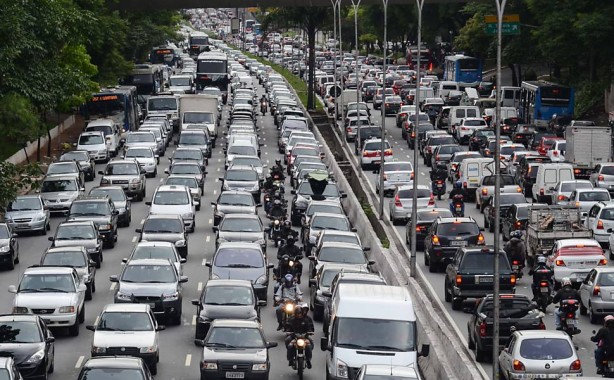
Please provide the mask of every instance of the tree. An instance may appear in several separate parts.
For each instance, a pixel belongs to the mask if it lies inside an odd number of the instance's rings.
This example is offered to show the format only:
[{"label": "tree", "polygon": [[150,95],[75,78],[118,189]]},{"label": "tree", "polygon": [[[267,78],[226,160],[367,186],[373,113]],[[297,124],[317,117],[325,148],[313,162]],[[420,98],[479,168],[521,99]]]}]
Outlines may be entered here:
[{"label": "tree", "polygon": [[0,212],[5,212],[8,204],[10,202],[23,190],[33,188],[37,188],[39,184],[37,180],[42,173],[41,169],[36,163],[20,166],[4,161],[0,161]]}]

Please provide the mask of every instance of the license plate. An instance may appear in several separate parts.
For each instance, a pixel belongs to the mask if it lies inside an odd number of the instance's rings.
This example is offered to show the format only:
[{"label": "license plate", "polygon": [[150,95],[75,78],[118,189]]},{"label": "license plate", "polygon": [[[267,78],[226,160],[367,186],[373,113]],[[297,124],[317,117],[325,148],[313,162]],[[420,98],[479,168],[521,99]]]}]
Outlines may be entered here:
[{"label": "license plate", "polygon": [[245,373],[243,372],[226,372],[226,378],[235,379],[242,379],[245,377]]},{"label": "license plate", "polygon": [[512,270],[516,271],[517,269],[518,271],[519,266],[517,265],[512,265]]},{"label": "license plate", "polygon": [[614,369],[614,361],[608,361],[607,364],[608,368],[610,369]]},{"label": "license plate", "polygon": [[463,240],[464,241],[451,241],[450,244],[452,246],[466,246],[467,244],[467,242]]},{"label": "license plate", "polygon": [[458,212],[461,212],[462,208],[461,207],[457,207],[454,209]]},{"label": "license plate", "polygon": [[29,224],[27,223],[17,223],[16,226],[18,228],[25,228],[29,227]]},{"label": "license plate", "polygon": [[576,326],[577,322],[575,319],[567,319],[566,321],[566,325],[569,326]]},{"label": "license plate", "polygon": [[549,291],[548,287],[541,287],[540,290],[541,293],[548,293]]},{"label": "license plate", "polygon": [[479,283],[493,283],[494,281],[493,277],[483,277],[479,278]]}]

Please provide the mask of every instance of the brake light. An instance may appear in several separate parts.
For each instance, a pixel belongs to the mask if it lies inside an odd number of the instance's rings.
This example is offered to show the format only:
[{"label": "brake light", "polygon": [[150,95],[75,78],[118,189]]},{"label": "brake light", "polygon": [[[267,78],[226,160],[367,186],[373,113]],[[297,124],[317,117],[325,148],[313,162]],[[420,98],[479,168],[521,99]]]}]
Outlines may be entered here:
[{"label": "brake light", "polygon": [[575,204],[576,207],[580,207],[580,202],[578,201],[576,201]]},{"label": "brake light", "polygon": [[569,313],[566,315],[567,319],[574,319],[575,315],[574,313]]},{"label": "brake light", "polygon": [[564,261],[559,259],[558,258],[555,262],[555,265],[558,266],[566,266]]},{"label": "brake light", "polygon": [[412,131],[411,136],[411,138],[415,138],[415,132]]},{"label": "brake light", "polygon": [[599,285],[595,285],[593,289],[593,296],[599,296],[600,294],[600,287]]},{"label": "brake light", "polygon": [[488,190],[487,188],[483,188],[482,191],[482,195],[484,195],[484,196],[488,195]]},{"label": "brake light", "polygon": [[567,197],[563,195],[559,195],[558,197],[558,201],[559,200],[561,201],[566,200]]},{"label": "brake light", "polygon": [[541,281],[539,285],[541,287],[548,287],[549,285],[547,281]]},{"label": "brake light", "polygon": [[574,174],[580,174],[581,173],[580,169],[574,169]]},{"label": "brake light", "polygon": [[352,128],[351,127],[347,127],[346,129],[346,133],[347,131],[348,133],[352,131]]},{"label": "brake light", "polygon": [[577,358],[570,366],[570,370],[573,371],[580,371],[582,369],[581,365],[581,361],[578,359]]},{"label": "brake light", "polygon": [[512,285],[516,285],[516,277],[515,275],[511,275],[510,280],[510,284]]},{"label": "brake light", "polygon": [[485,243],[485,239],[482,233],[481,232],[478,236],[478,244],[483,244]]},{"label": "brake light", "polygon": [[553,149],[552,153],[554,156],[558,156],[558,151],[554,150]]},{"label": "brake light", "polygon": [[416,231],[419,232],[421,231],[421,227],[419,225],[417,228],[416,226]]},{"label": "brake light", "polygon": [[460,275],[456,275],[456,277],[455,281],[457,285],[461,285],[462,283],[462,276]]},{"label": "brake light", "polygon": [[403,206],[400,200],[400,198],[398,194],[395,197],[395,206],[397,207],[401,207]]},{"label": "brake light", "polygon": [[385,181],[389,178],[387,178],[387,174],[383,174],[383,178]]},{"label": "brake light", "polygon": [[517,228],[521,228],[522,224],[520,221],[518,221],[515,223],[515,227]]},{"label": "brake light", "polygon": [[466,188],[467,188],[468,185],[467,182],[463,182],[463,187]]},{"label": "brake light", "polygon": [[595,228],[602,230],[604,229],[603,221],[602,220],[598,220],[597,225],[597,227]]},{"label": "brake light", "polygon": [[512,265],[519,265],[520,264],[518,260],[513,260],[512,263]]},{"label": "brake light", "polygon": [[598,264],[600,266],[608,265],[607,264],[607,259],[603,258],[605,259],[601,259]]},{"label": "brake light", "polygon": [[518,192],[516,193],[522,193],[522,188],[518,187],[517,187],[516,191]]},{"label": "brake light", "polygon": [[490,149],[485,149],[485,153],[486,155],[490,154]]},{"label": "brake light", "polygon": [[440,245],[440,240],[438,236],[437,235],[433,235],[431,239],[432,240],[432,244],[435,245]]},{"label": "brake light", "polygon": [[464,127],[461,127],[462,132],[463,131],[467,131],[471,129],[466,127],[462,126]]},{"label": "brake light", "polygon": [[603,175],[599,175],[598,177],[598,181],[604,181],[604,176]]},{"label": "brake light", "polygon": [[393,155],[392,149],[387,149],[384,151],[384,155],[387,156]]},{"label": "brake light", "polygon": [[514,360],[513,363],[513,369],[516,371],[525,371],[525,367],[523,363],[522,362],[518,360]]},{"label": "brake light", "polygon": [[487,326],[485,322],[483,321],[479,326],[479,334],[481,338],[486,337],[487,330]]}]

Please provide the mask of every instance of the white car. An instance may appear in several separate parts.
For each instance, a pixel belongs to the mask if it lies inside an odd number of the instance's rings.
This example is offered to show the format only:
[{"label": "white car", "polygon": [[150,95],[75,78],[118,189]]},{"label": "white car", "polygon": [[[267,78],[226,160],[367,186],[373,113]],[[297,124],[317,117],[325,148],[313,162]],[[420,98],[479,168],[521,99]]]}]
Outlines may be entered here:
[{"label": "white car", "polygon": [[592,189],[593,187],[591,183],[587,180],[565,180],[558,183],[554,188],[552,195],[552,204],[563,205],[569,205],[569,198],[573,191],[577,189]]},{"label": "white car", "polygon": [[187,186],[179,185],[160,185],[155,191],[151,201],[146,202],[147,205],[151,206],[149,211],[150,215],[162,214],[169,215],[180,215],[183,219],[186,229],[190,232],[194,232],[195,228],[195,205],[190,190]]},{"label": "white car", "polygon": [[120,143],[120,127],[114,120],[110,119],[98,119],[89,122],[86,127],[84,131],[87,132],[99,131],[103,133],[106,143],[108,151],[114,156],[117,155]]},{"label": "white car", "polygon": [[[373,138],[369,140],[364,143],[360,158],[360,162],[362,169],[366,168],[370,165],[377,165],[381,160],[381,154],[382,140]],[[393,155],[393,150],[391,145],[386,139],[384,142],[384,161],[392,161]]]},{"label": "white car", "polygon": [[570,195],[569,200],[569,204],[579,208],[582,214],[582,218],[584,219],[591,208],[598,202],[610,202],[611,200],[608,190],[600,188],[596,188],[592,189],[577,189],[573,191]]},{"label": "white car", "polygon": [[93,131],[89,132],[84,132],[79,136],[78,141],[76,146],[76,150],[84,150],[88,151],[90,158],[96,162],[108,162],[110,158],[109,148],[108,147],[103,132],[97,131]]},{"label": "white car", "polygon": [[159,162],[159,156],[155,153],[153,149],[149,147],[132,147],[125,150],[123,159],[135,159],[138,163],[140,168],[144,170],[147,177],[151,177],[155,178],[157,174],[157,165]]},{"label": "white car", "polygon": [[614,224],[614,203],[608,202],[597,202],[589,211],[587,217],[585,220],[585,226],[589,229],[593,231],[593,238],[603,245],[609,245],[610,238],[613,234]]},{"label": "white car", "polygon": [[481,118],[477,117],[468,117],[463,119],[462,119],[460,124],[455,128],[456,136],[457,140],[462,144],[467,142],[472,134],[475,130],[489,128],[485,120]]},{"label": "white car", "polygon": [[[15,293],[12,310],[13,314],[30,314],[37,310],[36,314],[40,315],[48,327],[68,327],[70,336],[79,336],[79,325],[85,321],[85,299],[86,285],[80,282],[78,273],[71,267],[58,267],[46,266],[26,268],[18,288],[14,285],[9,285],[9,292]],[[45,310],[44,314],[41,310]]]},{"label": "white car", "polygon": [[554,279],[557,284],[560,284],[563,278],[568,278],[573,282],[578,283],[582,282],[594,267],[607,265],[607,261],[600,243],[593,239],[566,239],[556,241],[547,259],[548,264],[554,269]]},{"label": "white car", "polygon": [[567,140],[556,140],[552,146],[551,149],[546,152],[546,155],[550,158],[552,162],[561,162],[565,161],[566,141]]}]

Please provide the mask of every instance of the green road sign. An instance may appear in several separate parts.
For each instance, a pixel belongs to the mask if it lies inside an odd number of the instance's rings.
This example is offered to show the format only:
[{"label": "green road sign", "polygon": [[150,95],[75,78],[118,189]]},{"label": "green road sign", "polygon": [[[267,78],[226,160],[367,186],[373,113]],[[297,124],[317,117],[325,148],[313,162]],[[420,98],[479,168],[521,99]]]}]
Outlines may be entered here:
[{"label": "green road sign", "polygon": [[[520,34],[520,26],[519,22],[503,22],[501,31],[503,35],[516,35]],[[497,35],[497,23],[487,23],[486,26],[485,33],[491,35]]]}]

